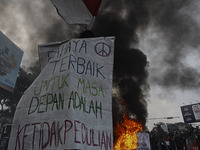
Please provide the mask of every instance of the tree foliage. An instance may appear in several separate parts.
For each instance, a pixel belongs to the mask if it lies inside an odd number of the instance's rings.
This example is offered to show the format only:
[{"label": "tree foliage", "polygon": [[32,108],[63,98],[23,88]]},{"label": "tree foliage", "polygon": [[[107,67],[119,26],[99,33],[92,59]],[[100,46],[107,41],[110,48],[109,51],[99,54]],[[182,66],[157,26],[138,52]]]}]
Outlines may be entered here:
[{"label": "tree foliage", "polygon": [[14,115],[15,110],[18,103],[20,99],[23,94],[35,79],[39,74],[40,72],[40,66],[39,62],[37,62],[33,64],[33,66],[27,68],[25,67],[20,67],[13,94],[1,88],[0,89],[0,100],[1,112],[1,116],[8,117],[13,117]]}]

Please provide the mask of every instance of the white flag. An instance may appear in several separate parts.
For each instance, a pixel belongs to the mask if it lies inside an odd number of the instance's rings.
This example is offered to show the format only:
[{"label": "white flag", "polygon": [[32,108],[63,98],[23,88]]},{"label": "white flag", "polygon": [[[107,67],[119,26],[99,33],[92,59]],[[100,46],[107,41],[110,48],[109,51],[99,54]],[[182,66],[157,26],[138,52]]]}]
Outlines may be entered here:
[{"label": "white flag", "polygon": [[58,13],[64,20],[66,22],[69,24],[80,24],[91,25],[95,16],[96,16],[101,3],[101,0],[51,0],[52,3],[56,8],[58,12]]}]

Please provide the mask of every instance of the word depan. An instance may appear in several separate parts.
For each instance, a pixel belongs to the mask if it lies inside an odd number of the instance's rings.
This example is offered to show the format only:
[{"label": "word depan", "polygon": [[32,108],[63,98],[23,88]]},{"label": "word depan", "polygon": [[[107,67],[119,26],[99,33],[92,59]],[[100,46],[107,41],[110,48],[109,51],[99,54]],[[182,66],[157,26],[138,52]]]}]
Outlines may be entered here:
[{"label": "word depan", "polygon": [[74,148],[86,146],[90,147],[94,147],[94,149],[98,149],[111,150],[112,144],[112,135],[110,130],[110,132],[102,130],[92,129],[94,128],[89,128],[83,123],[77,120],[64,120],[64,122],[55,121],[50,123],[51,122],[41,122],[25,124],[24,126],[18,125],[18,131],[16,131],[15,150],[25,150],[27,146],[30,149],[36,149],[41,150],[48,149],[48,147],[59,149],[59,147],[63,149],[67,149],[69,145],[73,145]]},{"label": "word depan", "polygon": [[55,110],[59,110],[64,108],[64,93],[56,93],[54,94],[46,94],[39,97],[33,96],[35,97],[32,97],[29,108],[28,113],[29,114],[31,114],[35,112],[39,113],[43,113],[48,111],[48,109],[53,110],[51,111]]}]

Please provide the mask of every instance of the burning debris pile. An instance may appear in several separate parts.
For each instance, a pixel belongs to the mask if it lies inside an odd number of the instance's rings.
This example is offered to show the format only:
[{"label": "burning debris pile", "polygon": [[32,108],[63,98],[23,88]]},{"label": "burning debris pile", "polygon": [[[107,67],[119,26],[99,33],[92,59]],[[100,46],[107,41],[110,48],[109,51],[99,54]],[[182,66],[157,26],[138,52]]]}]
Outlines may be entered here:
[{"label": "burning debris pile", "polygon": [[114,147],[115,150],[119,150],[124,149],[128,150],[137,149],[137,140],[138,142],[137,133],[138,132],[142,130],[142,125],[138,123],[133,120],[128,119],[127,114],[124,114],[123,116],[123,120],[121,122],[117,123],[117,125],[114,130],[114,134],[118,137]]}]

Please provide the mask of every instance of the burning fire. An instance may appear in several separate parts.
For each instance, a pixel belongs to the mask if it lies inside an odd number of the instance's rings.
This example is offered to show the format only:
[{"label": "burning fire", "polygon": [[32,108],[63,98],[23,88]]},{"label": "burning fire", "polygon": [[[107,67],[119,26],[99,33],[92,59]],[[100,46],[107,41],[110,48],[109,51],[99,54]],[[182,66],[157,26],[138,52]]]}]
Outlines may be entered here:
[{"label": "burning fire", "polygon": [[141,131],[142,129],[142,125],[138,123],[133,120],[128,119],[127,114],[124,114],[123,116],[123,120],[119,123],[117,125],[114,131],[117,136],[119,137],[114,147],[114,150],[130,150],[137,149],[137,140],[138,142],[137,136],[137,132]]}]

